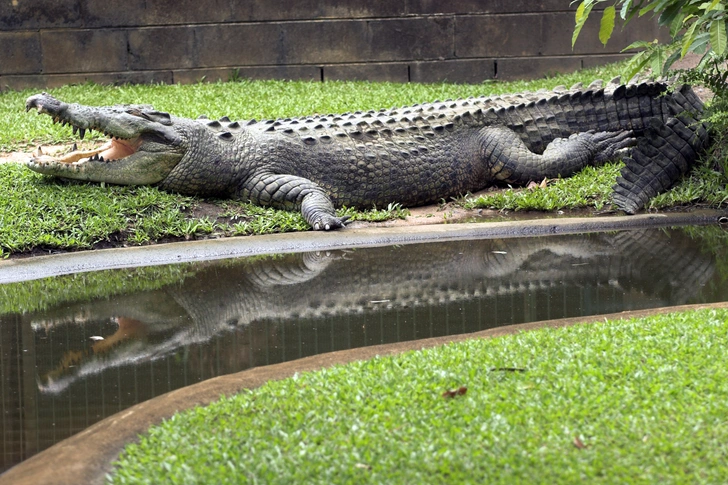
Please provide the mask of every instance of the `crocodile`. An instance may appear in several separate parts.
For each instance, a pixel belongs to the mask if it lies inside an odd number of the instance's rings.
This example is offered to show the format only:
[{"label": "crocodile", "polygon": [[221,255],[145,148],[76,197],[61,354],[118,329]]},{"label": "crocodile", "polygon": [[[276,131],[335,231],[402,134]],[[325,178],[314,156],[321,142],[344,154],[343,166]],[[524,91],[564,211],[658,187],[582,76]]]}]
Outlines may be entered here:
[{"label": "crocodile", "polygon": [[44,92],[27,98],[26,109],[49,115],[53,121],[71,125],[81,138],[93,129],[111,138],[103,147],[54,157],[37,150],[25,164],[36,172],[71,179],[129,185],[156,185],[162,190],[205,197],[239,198],[260,205],[299,211],[314,230],[328,230],[344,227],[347,217],[338,217],[334,209],[343,206],[358,208],[384,207],[393,202],[409,208],[439,202],[496,184],[523,185],[546,178],[567,177],[589,165],[598,165],[619,157],[626,163],[614,186],[613,204],[630,215],[640,210],[652,197],[668,189],[690,168],[709,141],[707,125],[700,121],[703,105],[690,86],[657,81],[621,83],[618,77],[607,83],[597,80],[588,86],[558,87],[552,91],[440,101],[382,110],[259,121],[253,119],[241,121],[180,118],[147,105],[122,105],[98,107],[64,103]]}]

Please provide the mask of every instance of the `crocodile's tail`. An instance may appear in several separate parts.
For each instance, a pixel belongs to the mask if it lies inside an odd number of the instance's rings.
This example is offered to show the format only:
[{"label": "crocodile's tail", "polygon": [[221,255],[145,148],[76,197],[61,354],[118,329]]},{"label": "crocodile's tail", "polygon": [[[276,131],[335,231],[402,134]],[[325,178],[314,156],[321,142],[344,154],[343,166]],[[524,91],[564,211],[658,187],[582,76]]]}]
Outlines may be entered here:
[{"label": "crocodile's tail", "polygon": [[651,118],[643,136],[632,150],[630,156],[624,159],[625,165],[613,188],[614,192],[613,200],[616,206],[632,215],[646,205],[651,198],[667,190],[683,175],[690,169],[698,157],[705,149],[709,140],[707,125],[699,120],[702,109],[702,103],[689,86],[684,86],[668,95],[667,103],[673,116],[665,120],[658,118]]}]

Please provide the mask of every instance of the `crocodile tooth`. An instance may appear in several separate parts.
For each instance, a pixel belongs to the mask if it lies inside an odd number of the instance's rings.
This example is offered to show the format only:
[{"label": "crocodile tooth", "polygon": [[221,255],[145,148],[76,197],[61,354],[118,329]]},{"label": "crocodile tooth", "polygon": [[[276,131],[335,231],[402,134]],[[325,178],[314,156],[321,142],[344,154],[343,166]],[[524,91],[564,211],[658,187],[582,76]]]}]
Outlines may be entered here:
[{"label": "crocodile tooth", "polygon": [[103,157],[104,156],[100,156],[99,154],[98,159],[100,162],[104,162],[105,161]]},{"label": "crocodile tooth", "polygon": [[39,157],[43,155],[43,154],[40,144],[37,148],[37,150],[34,155],[35,156]]},{"label": "crocodile tooth", "polygon": [[76,135],[78,131],[78,127],[74,125],[72,128],[72,131],[73,135]]},{"label": "crocodile tooth", "polygon": [[86,131],[85,129],[81,128],[79,128],[79,135],[81,139],[84,139]]},{"label": "crocodile tooth", "polygon": [[77,145],[74,141],[74,143],[71,150],[73,152],[77,151],[78,147],[77,149]]}]

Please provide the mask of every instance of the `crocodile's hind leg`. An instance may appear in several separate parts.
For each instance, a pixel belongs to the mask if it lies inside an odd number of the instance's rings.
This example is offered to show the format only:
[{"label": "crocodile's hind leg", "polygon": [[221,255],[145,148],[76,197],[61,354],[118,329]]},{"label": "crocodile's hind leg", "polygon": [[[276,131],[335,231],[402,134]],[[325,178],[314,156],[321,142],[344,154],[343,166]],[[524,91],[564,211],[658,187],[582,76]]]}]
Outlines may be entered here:
[{"label": "crocodile's hind leg", "polygon": [[494,180],[520,185],[533,181],[561,176],[566,178],[589,165],[599,165],[613,158],[619,150],[634,145],[635,141],[630,131],[610,132],[587,132],[575,134],[568,138],[553,140],[541,155],[531,151],[516,133],[506,127],[492,126],[481,129],[479,140],[482,157],[485,161],[489,177]]},{"label": "crocodile's hind leg", "polygon": [[694,118],[686,111],[664,122],[656,118],[650,120],[648,127],[629,157],[624,159],[625,165],[613,188],[615,205],[631,215],[639,210],[653,197],[667,190],[683,175],[688,171],[706,146],[709,138],[705,125]]},{"label": "crocodile's hind leg", "polygon": [[248,198],[251,202],[261,205],[290,210],[300,210],[308,224],[315,230],[329,230],[344,227],[347,217],[340,218],[336,216],[334,207],[330,199],[319,185],[308,179],[291,175],[281,174],[261,174],[247,181],[246,186],[241,192],[242,198]]}]

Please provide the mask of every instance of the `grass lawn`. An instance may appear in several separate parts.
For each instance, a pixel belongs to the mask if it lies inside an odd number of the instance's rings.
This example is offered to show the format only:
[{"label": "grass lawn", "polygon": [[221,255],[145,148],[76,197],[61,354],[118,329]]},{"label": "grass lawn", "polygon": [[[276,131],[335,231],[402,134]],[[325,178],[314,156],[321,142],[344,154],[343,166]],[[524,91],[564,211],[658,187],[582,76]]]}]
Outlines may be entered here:
[{"label": "grass lawn", "polygon": [[[307,226],[299,214],[256,207],[242,202],[202,199],[163,193],[150,187],[123,187],[63,181],[34,173],[16,164],[0,164],[0,258],[19,253],[100,248],[112,246],[137,245],[161,241],[307,230]],[[142,103],[183,116],[194,117],[203,113],[213,117],[227,115],[234,119],[269,118],[372,109],[443,99],[539,89],[590,81],[597,78],[609,79],[619,72],[619,64],[528,82],[489,82],[478,85],[369,83],[363,82],[325,82],[243,81],[186,85],[151,85],[125,86],[73,85],[51,90],[51,94],[63,100],[93,105],[124,103]],[[459,200],[468,208],[485,207],[509,210],[552,210],[586,207],[601,211],[611,203],[611,188],[620,165],[613,164],[599,169],[588,169],[580,176],[554,182],[544,189],[528,190],[509,190],[485,197]],[[52,124],[50,117],[24,113],[24,99],[35,92],[27,90],[0,92],[0,151],[29,150],[38,145],[73,141],[70,128]],[[704,165],[676,189],[652,201],[652,208],[700,202],[716,205],[728,197],[723,176]],[[339,215],[348,214],[354,219],[379,220],[406,216],[407,211],[396,205],[363,212],[343,209]]]},{"label": "grass lawn", "polygon": [[491,339],[480,339],[297,375],[174,416],[142,437],[140,443],[127,446],[108,483],[403,483],[726,483],[728,473],[728,310],[704,310],[639,319],[541,330]]}]

